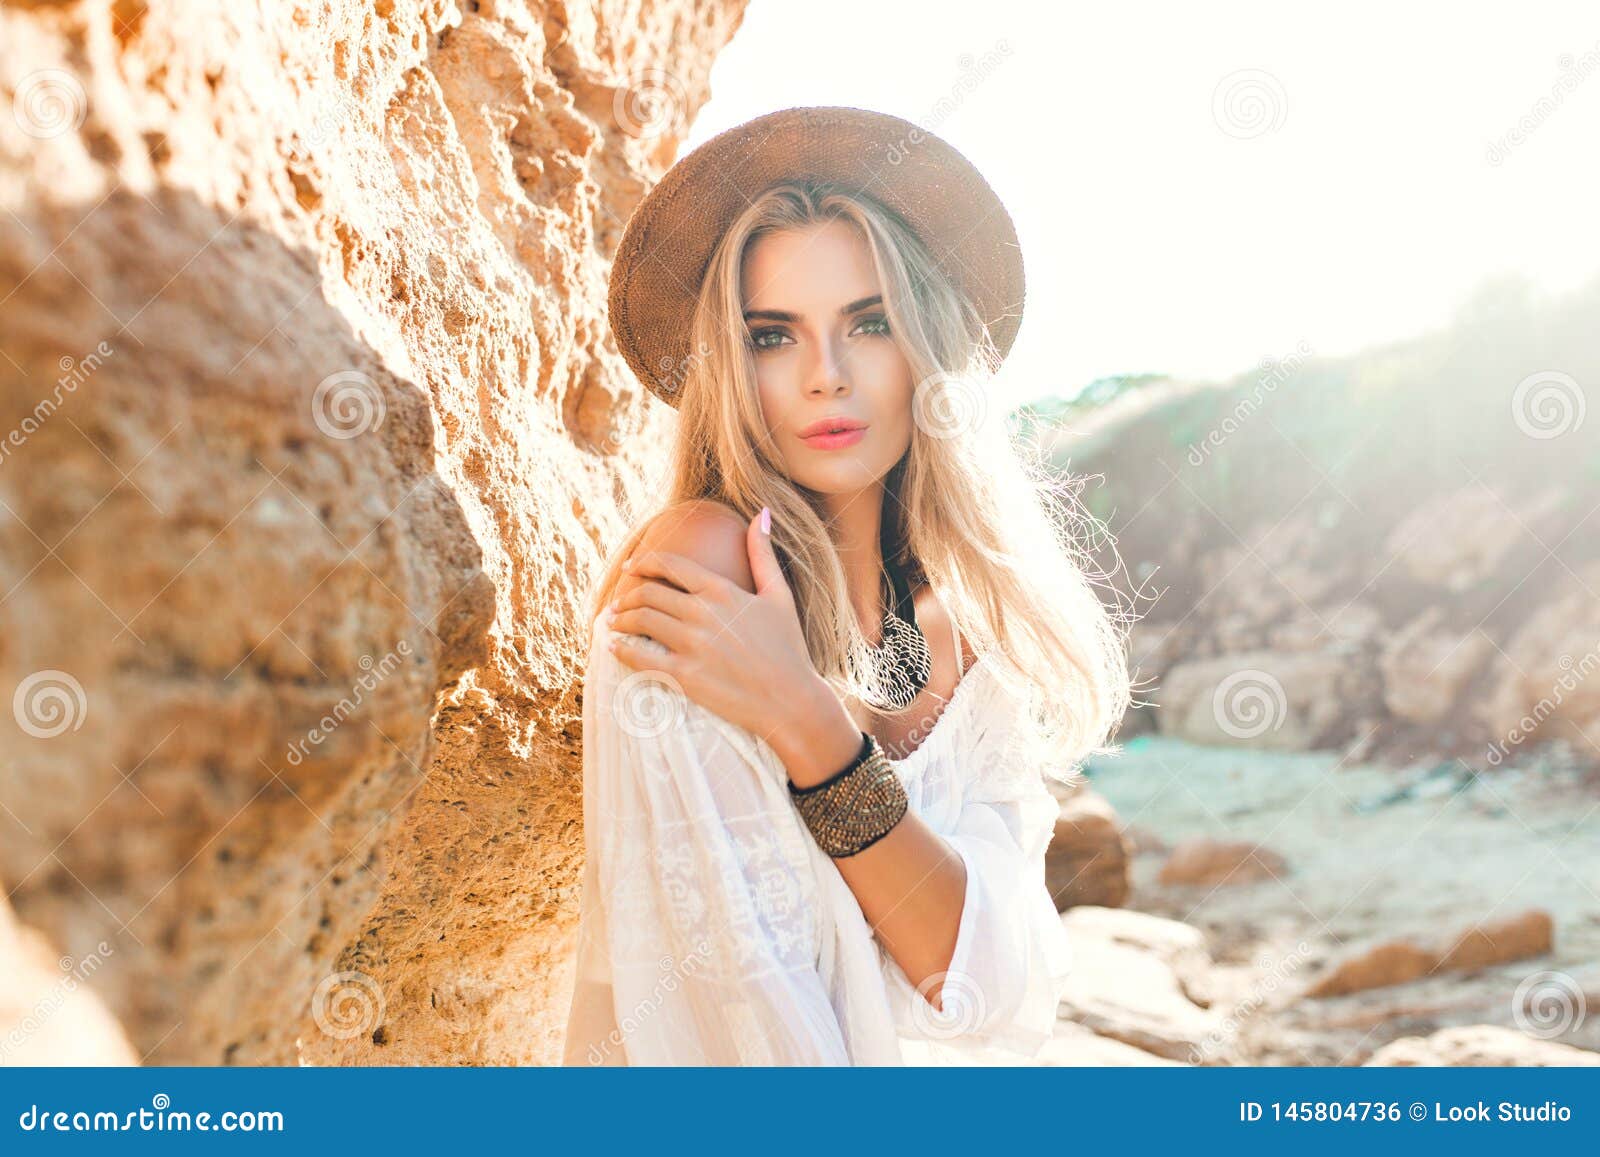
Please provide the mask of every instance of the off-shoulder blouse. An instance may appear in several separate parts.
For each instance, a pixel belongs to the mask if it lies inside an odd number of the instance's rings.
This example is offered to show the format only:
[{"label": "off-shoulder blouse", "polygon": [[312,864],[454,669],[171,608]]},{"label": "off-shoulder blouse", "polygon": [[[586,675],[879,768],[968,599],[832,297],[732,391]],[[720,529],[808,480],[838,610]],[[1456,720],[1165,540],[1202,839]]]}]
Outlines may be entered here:
[{"label": "off-shoulder blouse", "polygon": [[[789,798],[786,767],[764,740],[690,700],[662,674],[633,670],[609,650],[605,623],[594,626],[583,696],[583,804],[586,862],[582,873],[574,987],[563,1053],[566,1065],[864,1065],[1016,1063],[1033,1056],[1052,1035],[1060,989],[1071,962],[1069,940],[1044,882],[1044,856],[1060,807],[1019,741],[1024,705],[986,655],[975,659],[918,747],[892,764],[906,787],[911,808],[963,857],[968,881],[954,952],[937,1009],[919,993],[877,939],[834,861],[817,846]],[[637,635],[646,652],[661,645]]]}]

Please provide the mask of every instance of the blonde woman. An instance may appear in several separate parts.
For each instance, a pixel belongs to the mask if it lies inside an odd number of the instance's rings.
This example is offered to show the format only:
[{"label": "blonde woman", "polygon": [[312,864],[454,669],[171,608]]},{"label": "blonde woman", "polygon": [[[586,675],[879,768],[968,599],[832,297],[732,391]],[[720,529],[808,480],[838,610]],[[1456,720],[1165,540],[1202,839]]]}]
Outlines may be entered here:
[{"label": "blonde woman", "polygon": [[1031,1058],[1051,1035],[1070,951],[1043,874],[1058,807],[1044,775],[1070,780],[1080,757],[1105,745],[1129,694],[1120,631],[1085,573],[1072,497],[1012,445],[983,389],[1016,335],[1024,295],[1020,255],[1010,218],[979,172],[948,144],[902,119],[855,108],[794,108],[764,116],[714,138],[675,165],[630,219],[613,269],[609,310],[619,346],[642,382],[678,411],[670,486],[609,559],[588,611],[594,630],[583,700],[585,864],[574,992],[564,1053],[568,1065],[881,1065]]}]

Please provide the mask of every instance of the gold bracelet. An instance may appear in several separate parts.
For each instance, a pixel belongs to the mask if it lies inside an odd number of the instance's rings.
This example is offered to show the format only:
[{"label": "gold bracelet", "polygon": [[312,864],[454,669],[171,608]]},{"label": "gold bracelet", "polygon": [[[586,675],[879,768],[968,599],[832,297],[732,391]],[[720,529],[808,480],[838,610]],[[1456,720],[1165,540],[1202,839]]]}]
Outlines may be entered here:
[{"label": "gold bracelet", "polygon": [[789,781],[789,790],[801,816],[822,849],[834,859],[854,855],[877,842],[895,826],[910,807],[905,788],[875,738],[863,730],[863,743],[859,754],[847,767],[819,784],[802,788]]}]

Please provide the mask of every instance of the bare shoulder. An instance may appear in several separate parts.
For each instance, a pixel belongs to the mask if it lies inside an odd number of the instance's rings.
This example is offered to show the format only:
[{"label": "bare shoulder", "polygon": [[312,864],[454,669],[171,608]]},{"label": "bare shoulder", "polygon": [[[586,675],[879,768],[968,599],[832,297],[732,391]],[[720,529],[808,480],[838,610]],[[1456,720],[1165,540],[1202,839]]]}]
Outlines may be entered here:
[{"label": "bare shoulder", "polygon": [[[917,590],[914,596],[914,604],[919,627],[939,656],[953,655],[955,649],[953,624],[950,616],[930,586],[924,585]],[[955,677],[961,678],[976,660],[976,654],[971,647],[968,635],[964,634],[960,638],[961,666]]]},{"label": "bare shoulder", "polygon": [[[697,499],[675,504],[652,517],[634,552],[659,551],[682,555],[738,584],[745,590],[754,593],[755,585],[748,557],[746,520],[728,504],[713,499]],[[632,575],[624,575],[619,591],[626,591],[642,580]]]}]

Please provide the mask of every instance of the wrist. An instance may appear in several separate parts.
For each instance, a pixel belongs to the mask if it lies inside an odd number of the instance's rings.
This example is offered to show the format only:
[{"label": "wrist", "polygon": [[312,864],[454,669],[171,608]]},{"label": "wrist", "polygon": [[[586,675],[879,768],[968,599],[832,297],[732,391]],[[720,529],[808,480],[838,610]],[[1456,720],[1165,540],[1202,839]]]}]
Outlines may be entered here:
[{"label": "wrist", "polygon": [[818,675],[812,685],[811,691],[797,703],[789,721],[774,734],[771,744],[785,766],[791,783],[798,787],[808,787],[824,781],[849,764],[859,752],[862,744],[862,732],[831,687]]}]

